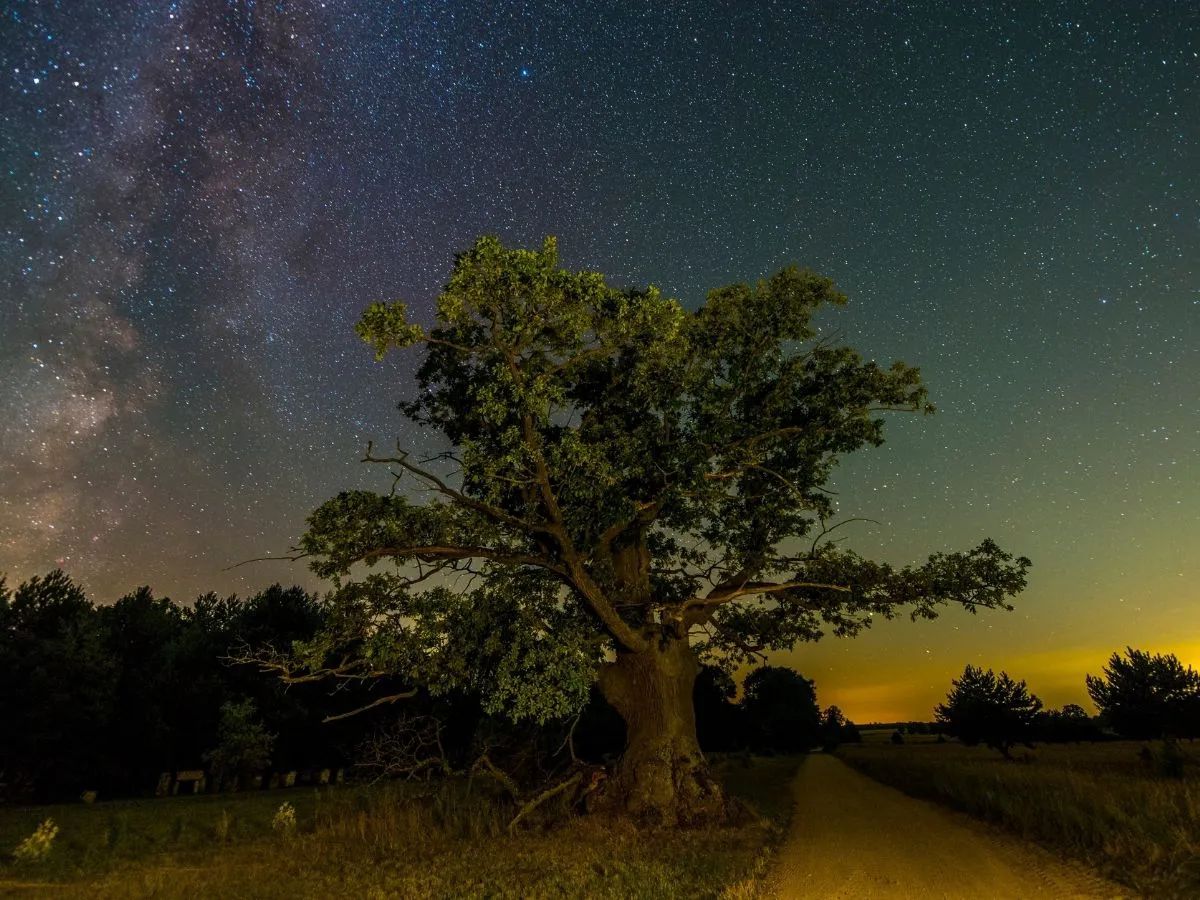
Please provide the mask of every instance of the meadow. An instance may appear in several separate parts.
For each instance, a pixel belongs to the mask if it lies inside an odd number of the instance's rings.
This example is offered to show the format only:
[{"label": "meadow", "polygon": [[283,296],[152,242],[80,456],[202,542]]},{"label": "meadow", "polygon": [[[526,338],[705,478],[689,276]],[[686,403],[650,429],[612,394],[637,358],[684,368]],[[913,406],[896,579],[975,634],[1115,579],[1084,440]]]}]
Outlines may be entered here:
[{"label": "meadow", "polygon": [[864,734],[864,743],[839,747],[838,755],[861,772],[916,797],[932,800],[976,816],[1018,835],[1074,857],[1147,897],[1200,897],[1200,745],[1181,743],[1182,777],[1163,775],[1162,744],[1121,741],[1107,743],[1040,745],[1033,750],[1017,749],[1015,762],[1006,761],[994,751],[918,735],[897,746],[882,736]]},{"label": "meadow", "polygon": [[[715,764],[728,788],[761,816],[738,827],[662,833],[650,841],[630,826],[549,810],[515,835],[507,832],[512,807],[481,785],[457,781],[434,784],[398,782],[145,800],[0,809],[0,894],[85,897],[434,897],[756,897],[772,850],[782,836],[791,814],[791,793],[786,788],[800,761],[794,758],[733,758]],[[17,861],[7,854],[49,817],[60,829],[48,856],[38,861]],[[283,802],[294,808],[295,827],[273,824]]]}]

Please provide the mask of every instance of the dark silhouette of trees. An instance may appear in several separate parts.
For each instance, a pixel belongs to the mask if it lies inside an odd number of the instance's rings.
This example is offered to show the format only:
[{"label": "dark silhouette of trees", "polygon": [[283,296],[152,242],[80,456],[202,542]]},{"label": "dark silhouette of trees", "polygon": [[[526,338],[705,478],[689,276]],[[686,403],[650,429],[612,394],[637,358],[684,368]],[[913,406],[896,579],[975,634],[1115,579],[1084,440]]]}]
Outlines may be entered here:
[{"label": "dark silhouette of trees", "polygon": [[821,716],[820,739],[823,749],[827,752],[834,750],[840,743],[856,743],[861,742],[862,738],[855,724],[847,720],[839,707],[831,704]]},{"label": "dark silhouette of trees", "polygon": [[1076,704],[1067,704],[1058,710],[1043,710],[1038,713],[1034,723],[1033,732],[1037,741],[1052,743],[1094,741],[1102,738],[1102,732],[1097,722],[1081,707]]},{"label": "dark silhouette of trees", "polygon": [[[846,636],[902,609],[930,619],[943,604],[1002,609],[1024,587],[1027,562],[986,541],[967,553],[935,554],[922,564],[899,569],[858,556],[828,539],[834,511],[823,486],[839,456],[883,442],[883,412],[931,412],[917,369],[898,362],[885,368],[818,337],[811,318],[819,308],[846,302],[829,279],[791,267],[757,283],[715,289],[694,312],[654,290],[615,290],[597,273],[561,270],[552,239],[539,251],[511,250],[486,237],[457,257],[430,330],[411,322],[404,303],[375,303],[364,312],[357,331],[379,356],[421,344],[417,391],[399,407],[416,426],[443,436],[447,450],[431,461],[368,449],[366,461],[387,466],[401,478],[395,491],[341,493],[312,513],[298,552],[319,575],[344,579],[332,602],[331,627],[302,654],[266,660],[288,678],[359,678],[381,671],[411,685],[445,685],[450,678],[479,684],[486,708],[520,719],[562,715],[583,705],[593,680],[626,723],[626,748],[597,805],[666,824],[723,818],[729,810],[698,746],[692,689],[703,657],[737,664],[831,631]],[[470,571],[479,587],[465,598],[440,586],[447,573]]]},{"label": "dark silhouette of trees", "polygon": [[283,646],[313,637],[323,620],[316,598],[298,588],[284,589],[277,585],[247,599],[204,596],[187,608],[142,587],[111,604],[97,606],[61,570],[27,580],[12,591],[0,579],[0,721],[5,722],[0,748],[0,799],[47,800],[74,798],[83,789],[97,789],[105,796],[151,793],[161,772],[202,767],[202,754],[218,745],[222,704],[250,701],[260,710],[268,730],[278,733],[276,759],[293,768],[341,764],[357,736],[321,724],[333,702],[323,686],[287,688],[255,671],[229,664],[230,652],[244,646]]},{"label": "dark silhouette of trees", "polygon": [[[288,771],[358,764],[360,748],[396,731],[397,709],[386,703],[352,718],[337,718],[347,704],[366,707],[400,687],[374,678],[338,684],[333,696],[325,683],[290,684],[235,661],[248,653],[312,641],[328,631],[327,606],[305,590],[274,585],[245,599],[205,594],[187,607],[142,587],[107,605],[96,605],[61,571],[27,581],[11,591],[0,579],[0,716],[6,724],[0,744],[0,801],[50,801],[76,798],[84,790],[98,790],[102,798],[151,794],[163,772],[208,768],[210,789],[245,787],[265,768]],[[590,698],[578,714],[554,715],[515,724],[488,708],[487,699],[475,680],[433,680],[439,694],[422,687],[404,708],[403,718],[435,727],[445,759],[438,762],[438,772],[467,772],[482,751],[513,767],[513,776],[531,785],[568,756],[592,763],[613,762],[626,744],[625,723],[593,684],[582,683]],[[796,710],[815,716],[810,683],[789,670],[773,668],[751,682],[750,698],[760,736],[750,729],[732,677],[723,669],[705,665],[694,682],[698,738],[706,752],[781,752],[812,745],[786,736],[795,729]],[[490,665],[518,689],[526,682],[519,667],[512,669],[511,642],[502,634],[492,643]],[[476,617],[464,601],[455,608],[481,629],[494,624],[488,616]],[[800,687],[798,708],[789,705],[787,690],[774,691],[767,682]],[[770,714],[782,717],[780,723],[764,723]],[[538,659],[526,652],[523,664]],[[482,639],[468,630],[466,640]]]},{"label": "dark silhouette of trees", "polygon": [[846,728],[846,718],[838,706],[831,705],[822,713],[819,730],[822,749],[827,752],[833,751],[841,742],[843,733]]},{"label": "dark silhouette of trees", "polygon": [[982,743],[1000,752],[1006,759],[1011,758],[1011,748],[1019,743],[1031,747],[1037,715],[1042,706],[1041,700],[1029,693],[1025,681],[1016,682],[1003,671],[998,676],[990,669],[986,671],[968,664],[959,679],[955,680],[945,703],[936,706],[936,718],[948,733],[970,746]]},{"label": "dark silhouette of trees", "polygon": [[153,783],[159,772],[173,767],[184,748],[176,744],[186,726],[184,721],[195,706],[186,702],[189,686],[182,680],[179,639],[186,627],[184,610],[165,598],[155,598],[149,587],[142,587],[111,605],[98,607],[96,611],[107,657],[112,661],[115,672],[111,710],[104,736],[109,771],[96,774],[108,789],[123,793],[136,793]]},{"label": "dark silhouette of trees", "polygon": [[819,742],[821,715],[813,682],[786,667],[763,666],[749,673],[744,682],[742,707],[744,711],[748,735],[752,748],[781,753],[807,752]]},{"label": "dark silhouette of trees", "polygon": [[18,796],[48,798],[75,794],[94,773],[95,748],[103,742],[105,725],[110,721],[116,668],[106,651],[104,636],[92,605],[82,590],[57,569],[44,577],[34,577],[10,592],[0,578],[0,720],[3,724],[3,738],[0,742],[0,780],[6,784],[5,793]]},{"label": "dark silhouette of trees", "polygon": [[1156,654],[1127,648],[1124,658],[1115,651],[1099,676],[1086,675],[1087,691],[1106,722],[1121,736],[1137,739],[1153,739],[1169,735],[1177,737],[1193,737],[1200,734],[1200,675],[1189,666],[1185,667],[1173,654]]},{"label": "dark silhouette of trees", "polygon": [[715,666],[703,665],[697,675],[693,692],[698,740],[701,748],[707,752],[728,752],[747,746],[747,737],[745,733],[744,710],[736,701],[737,686],[732,676],[727,672]]}]

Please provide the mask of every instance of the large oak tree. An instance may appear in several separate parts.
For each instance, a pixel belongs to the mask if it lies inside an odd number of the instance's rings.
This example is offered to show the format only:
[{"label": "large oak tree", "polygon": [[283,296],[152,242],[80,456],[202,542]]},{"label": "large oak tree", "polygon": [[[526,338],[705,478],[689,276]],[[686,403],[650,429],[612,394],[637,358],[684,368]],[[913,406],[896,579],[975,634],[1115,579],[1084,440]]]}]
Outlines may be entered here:
[{"label": "large oak tree", "polygon": [[627,748],[597,802],[654,823],[683,824],[720,818],[729,809],[697,746],[692,686],[703,656],[733,665],[831,632],[851,636],[880,614],[933,618],[941,604],[999,608],[1024,587],[1028,563],[986,540],[967,552],[933,554],[922,564],[900,568],[863,558],[831,540],[835,510],[826,483],[840,455],[882,443],[883,413],[932,411],[917,369],[898,362],[884,368],[818,335],[812,316],[822,307],[846,302],[828,278],[791,267],[753,285],[737,284],[714,290],[694,312],[655,289],[617,290],[599,274],[560,269],[553,239],[539,251],[507,248],[487,237],[457,257],[430,330],[412,321],[403,302],[375,303],[366,310],[356,330],[379,357],[419,345],[423,353],[414,394],[399,406],[433,450],[421,460],[402,449],[365,458],[389,467],[397,479],[390,493],[345,492],[314,511],[299,549],[318,574],[335,579],[329,628],[318,640],[297,647],[288,669],[292,678],[367,678],[382,675],[435,690],[466,686],[480,692],[489,708],[544,720],[580,706],[594,681],[626,722]]}]

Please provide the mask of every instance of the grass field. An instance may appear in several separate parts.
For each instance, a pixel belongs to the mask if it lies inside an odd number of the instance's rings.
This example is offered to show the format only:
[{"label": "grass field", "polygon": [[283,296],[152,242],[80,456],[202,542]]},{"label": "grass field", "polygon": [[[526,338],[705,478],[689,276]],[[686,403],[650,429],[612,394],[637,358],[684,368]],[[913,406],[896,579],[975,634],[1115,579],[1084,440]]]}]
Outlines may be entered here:
[{"label": "grass field", "polygon": [[1200,897],[1200,745],[1183,744],[1183,778],[1165,778],[1139,755],[1145,744],[1134,742],[1039,746],[1020,762],[1006,762],[995,751],[953,743],[911,742],[896,746],[880,741],[840,747],[838,755],[860,771],[915,796],[932,799],[994,823],[1014,833],[1073,856],[1149,897]]},{"label": "grass field", "polygon": [[[266,792],[0,810],[0,847],[6,854],[48,817],[61,829],[47,858],[36,862],[19,862],[6,855],[0,865],[0,893],[78,897],[491,897],[754,897],[771,847],[780,839],[791,812],[791,794],[786,788],[799,761],[792,757],[716,764],[729,789],[759,811],[764,821],[743,826],[657,835],[650,841],[633,829],[580,817],[509,836],[504,828],[512,811],[499,801],[459,783],[435,789],[408,783]],[[296,808],[297,829],[291,835],[272,830],[272,818],[285,800]]]}]

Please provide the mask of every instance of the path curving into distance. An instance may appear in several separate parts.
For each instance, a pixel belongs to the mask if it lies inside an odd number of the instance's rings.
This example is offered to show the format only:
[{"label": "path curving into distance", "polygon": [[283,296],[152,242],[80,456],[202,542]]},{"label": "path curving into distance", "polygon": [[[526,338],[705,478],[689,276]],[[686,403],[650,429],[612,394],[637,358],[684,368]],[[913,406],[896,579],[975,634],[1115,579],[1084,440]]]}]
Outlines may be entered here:
[{"label": "path curving into distance", "polygon": [[858,773],[836,758],[815,752],[804,761],[792,786],[797,804],[790,833],[780,849],[772,879],[777,896],[786,900],[885,898],[921,900],[1025,900],[1029,898],[1115,898],[1132,896],[1127,890],[1049,852],[954,811],[909,796]]}]

